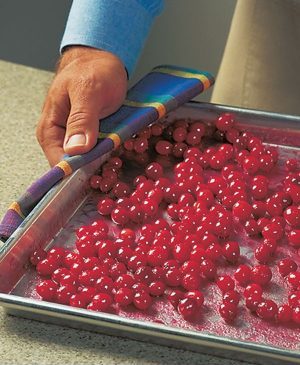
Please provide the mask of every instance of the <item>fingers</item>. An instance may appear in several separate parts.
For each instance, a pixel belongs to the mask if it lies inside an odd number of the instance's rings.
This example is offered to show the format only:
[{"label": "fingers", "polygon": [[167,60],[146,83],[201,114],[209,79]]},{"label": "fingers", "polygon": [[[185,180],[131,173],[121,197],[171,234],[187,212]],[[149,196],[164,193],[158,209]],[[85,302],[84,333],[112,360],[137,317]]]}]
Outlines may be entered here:
[{"label": "fingers", "polygon": [[61,160],[64,154],[63,144],[65,133],[65,127],[69,112],[69,100],[67,94],[55,93],[54,91],[54,97],[48,96],[46,100],[40,120],[38,123],[36,131],[36,136],[48,160],[50,165],[53,166]]},{"label": "fingers", "polygon": [[[72,155],[85,153],[91,150],[97,142],[99,131],[99,119],[107,116],[116,110],[122,103],[125,96],[121,95],[115,98],[115,89],[112,84],[90,78],[81,82],[73,83],[69,91],[71,107],[70,113],[67,120],[66,129],[66,133],[64,143],[64,149],[65,153]],[[100,79],[103,80],[104,76]]]},{"label": "fingers", "polygon": [[48,93],[42,115],[37,127],[37,137],[49,162],[52,166],[60,161],[65,153],[71,155],[86,153],[91,150],[97,142],[99,130],[99,119],[103,118],[116,111],[120,106],[125,98],[127,87],[127,74],[121,61],[115,56],[109,53],[89,48],[74,47],[66,52],[62,57],[62,61]]},{"label": "fingers", "polygon": [[64,152],[71,155],[86,153],[94,147],[97,141],[99,130],[99,119],[101,115],[103,100],[101,101],[101,91],[95,90],[90,91],[86,89],[81,89],[74,94],[70,92],[71,104],[71,109],[67,120],[65,137],[64,142]]}]

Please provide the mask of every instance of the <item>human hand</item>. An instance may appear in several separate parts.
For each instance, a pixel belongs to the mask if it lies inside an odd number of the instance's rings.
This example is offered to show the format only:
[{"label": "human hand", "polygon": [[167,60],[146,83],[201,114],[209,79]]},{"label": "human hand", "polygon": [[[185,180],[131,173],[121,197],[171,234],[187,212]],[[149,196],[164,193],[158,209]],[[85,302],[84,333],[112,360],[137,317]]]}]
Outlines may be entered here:
[{"label": "human hand", "polygon": [[104,51],[82,46],[74,46],[67,49],[63,54],[56,74],[46,97],[41,116],[37,126],[36,136],[51,166],[59,162],[65,153],[71,155],[86,153],[94,147],[97,141],[99,126],[99,120],[115,112],[121,105],[125,99],[127,88],[127,73],[121,61],[111,53]]}]

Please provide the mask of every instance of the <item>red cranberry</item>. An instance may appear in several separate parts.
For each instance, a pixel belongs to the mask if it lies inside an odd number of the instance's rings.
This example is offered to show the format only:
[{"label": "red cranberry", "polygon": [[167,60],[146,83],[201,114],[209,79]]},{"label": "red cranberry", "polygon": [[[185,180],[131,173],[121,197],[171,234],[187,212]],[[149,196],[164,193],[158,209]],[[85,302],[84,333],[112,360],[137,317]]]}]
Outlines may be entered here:
[{"label": "red cranberry", "polygon": [[293,259],[285,258],[287,259],[283,259],[278,262],[277,265],[280,275],[284,277],[291,273],[291,272],[295,272],[297,270],[298,266],[295,261],[291,260]]},{"label": "red cranberry", "polygon": [[265,199],[268,193],[269,189],[269,179],[264,176],[260,175],[258,175],[254,177],[251,184],[251,191],[254,199],[260,200]]},{"label": "red cranberry", "polygon": [[275,223],[270,223],[263,228],[262,233],[262,234],[265,239],[274,240],[279,240],[283,237],[284,233],[283,228],[279,225]]},{"label": "red cranberry", "polygon": [[237,315],[237,307],[236,305],[232,303],[226,302],[227,303],[222,303],[219,308],[219,312],[222,318],[228,323],[229,323],[233,322]]},{"label": "red cranberry", "polygon": [[30,261],[33,266],[37,266],[38,263],[43,260],[46,259],[47,255],[47,252],[43,249],[40,248],[33,252],[33,253],[30,257]]},{"label": "red cranberry", "polygon": [[254,256],[259,263],[265,264],[269,262],[273,253],[273,249],[270,245],[264,244],[260,244],[255,250]]},{"label": "red cranberry", "polygon": [[226,131],[226,132],[230,130],[234,127],[235,121],[235,117],[233,114],[229,113],[224,113],[220,115],[216,123],[216,127],[220,130],[222,131]]},{"label": "red cranberry", "polygon": [[79,287],[78,290],[78,292],[81,288],[80,293],[82,296],[84,301],[87,303],[91,302],[92,298],[97,294],[96,289],[93,287]]},{"label": "red cranberry", "polygon": [[300,247],[300,229],[296,230],[296,228],[288,233],[288,242],[291,246],[296,247]]},{"label": "red cranberry", "polygon": [[181,283],[182,287],[187,290],[198,290],[201,284],[201,279],[197,274],[193,273],[188,273],[182,276]]},{"label": "red cranberry", "polygon": [[155,162],[153,162],[148,165],[145,170],[146,175],[149,179],[156,180],[161,177],[162,177],[163,173],[163,168],[159,163]]},{"label": "red cranberry", "polygon": [[135,271],[141,266],[146,266],[147,262],[147,258],[145,254],[141,253],[137,253],[130,257],[130,258],[128,262],[127,263],[128,268],[133,271]]},{"label": "red cranberry", "polygon": [[173,255],[174,259],[175,259],[182,263],[188,260],[190,256],[191,248],[191,243],[187,241],[182,241],[184,242],[176,243],[173,249]]},{"label": "red cranberry", "polygon": [[285,165],[287,169],[289,172],[293,172],[297,171],[298,167],[299,168],[297,159],[288,159],[285,163]]},{"label": "red cranberry", "polygon": [[252,312],[256,312],[258,308],[258,306],[263,300],[263,299],[260,295],[256,294],[252,294],[254,295],[247,296],[245,302],[246,307]]},{"label": "red cranberry", "polygon": [[105,169],[102,173],[102,179],[106,179],[114,183],[116,183],[118,178],[118,174],[114,168],[109,168]]},{"label": "red cranberry", "polygon": [[114,209],[111,214],[111,219],[112,217],[113,222],[119,225],[124,225],[128,222],[129,218],[128,212],[125,208],[119,207],[118,207]]},{"label": "red cranberry", "polygon": [[149,308],[152,302],[151,296],[145,291],[140,291],[135,293],[133,298],[133,302],[136,308],[141,310],[145,310]]},{"label": "red cranberry", "polygon": [[163,199],[163,193],[161,189],[159,188],[154,188],[147,194],[147,198],[150,200],[155,201],[157,205],[160,204]]},{"label": "red cranberry", "polygon": [[293,308],[292,313],[292,319],[295,324],[300,325],[300,306],[299,306],[295,308]]},{"label": "red cranberry", "polygon": [[165,140],[161,140],[157,142],[155,146],[155,149],[158,154],[166,156],[170,154],[172,152],[173,144]]},{"label": "red cranberry", "polygon": [[165,277],[165,281],[167,285],[172,287],[179,286],[181,282],[181,279],[182,275],[179,269],[177,268],[171,268],[166,272]]},{"label": "red cranberry", "polygon": [[234,290],[228,290],[223,296],[223,302],[224,304],[229,303],[233,304],[237,306],[239,304],[240,296],[238,292]]},{"label": "red cranberry", "polygon": [[60,281],[60,285],[62,286],[67,285],[78,286],[78,284],[77,277],[71,273],[68,274],[63,276]]},{"label": "red cranberry", "polygon": [[246,221],[244,226],[245,228],[246,233],[250,236],[252,236],[257,235],[260,231],[257,221],[253,219],[249,219],[251,220]]},{"label": "red cranberry", "polygon": [[92,257],[97,255],[97,251],[96,248],[93,243],[92,243],[88,241],[84,241],[80,242],[77,242],[76,245],[78,251],[81,257],[88,258],[88,257]]},{"label": "red cranberry", "polygon": [[123,287],[130,288],[134,285],[135,281],[135,280],[132,275],[128,274],[122,274],[115,280],[114,284],[114,288],[117,290]]},{"label": "red cranberry", "polygon": [[54,281],[50,280],[45,280],[38,284],[36,288],[37,293],[41,296],[43,300],[48,301],[53,301],[55,300],[57,291],[59,287]]},{"label": "red cranberry", "polygon": [[209,280],[213,280],[215,277],[217,273],[217,269],[213,261],[212,261],[208,259],[204,259],[200,264],[200,271],[203,276]]},{"label": "red cranberry", "polygon": [[77,294],[73,294],[70,298],[69,305],[73,307],[80,308],[85,308],[87,304],[86,298],[84,294],[83,296],[82,293],[75,293]]},{"label": "red cranberry", "polygon": [[159,296],[163,295],[166,288],[166,286],[164,282],[160,281],[154,281],[149,284],[149,289],[150,295],[155,296]]},{"label": "red cranberry", "polygon": [[115,156],[116,157],[111,157],[108,162],[108,165],[113,168],[120,169],[122,167],[123,163],[122,161],[119,157]]},{"label": "red cranberry", "polygon": [[240,265],[237,269],[234,275],[235,280],[242,286],[246,286],[251,280],[251,269],[249,266],[245,265]]},{"label": "red cranberry", "polygon": [[[51,278],[53,281],[59,284],[60,284],[62,278],[66,276],[67,275],[69,275],[71,270],[66,269],[68,268],[61,267],[57,269],[52,273]],[[83,271],[81,270],[78,272],[80,273]],[[81,268],[83,267],[81,266],[80,266]]]},{"label": "red cranberry", "polygon": [[[152,217],[156,215],[158,211],[158,203],[153,199],[145,199],[142,203],[142,207],[141,207],[144,214],[150,217]],[[132,206],[131,210],[134,209]],[[142,221],[142,218],[141,219]]]},{"label": "red cranberry", "polygon": [[298,205],[300,204],[300,185],[292,184],[290,184],[290,186],[286,188],[286,192],[291,196],[293,203],[293,204]]},{"label": "red cranberry", "polygon": [[114,298],[115,302],[121,306],[127,306],[131,304],[133,300],[133,290],[129,288],[124,287],[119,289],[118,289],[114,296]]},{"label": "red cranberry", "polygon": [[134,139],[134,150],[139,154],[141,154],[145,152],[148,148],[148,142],[146,138],[141,137]]},{"label": "red cranberry", "polygon": [[154,136],[160,136],[162,134],[163,130],[163,126],[161,124],[157,123],[151,126],[151,134]]},{"label": "red cranberry", "polygon": [[177,307],[180,299],[183,299],[185,294],[181,290],[175,289],[171,290],[167,290],[166,295],[168,301],[175,307]]},{"label": "red cranberry", "polygon": [[178,142],[173,145],[173,148],[172,153],[175,158],[181,158],[184,154],[184,153],[187,149],[188,148],[187,144],[182,142]]},{"label": "red cranberry", "polygon": [[300,286],[300,272],[296,271],[294,272],[292,272],[287,275],[287,281],[290,286],[295,290],[299,290]]},{"label": "red cranberry", "polygon": [[178,311],[185,319],[189,319],[193,317],[197,313],[198,307],[198,305],[196,299],[187,297],[183,299],[181,299],[179,300],[178,307],[177,306]]},{"label": "red cranberry", "polygon": [[125,150],[128,151],[132,151],[134,148],[134,140],[132,139],[128,139],[130,140],[126,140],[123,145]]},{"label": "red cranberry", "polygon": [[228,129],[226,133],[226,138],[228,142],[233,143],[234,143],[239,136],[239,131],[237,129],[233,128],[229,129]]},{"label": "red cranberry", "polygon": [[60,247],[54,247],[48,252],[47,259],[51,261],[53,260],[54,261],[58,264],[62,264],[65,256],[66,256],[66,250]]},{"label": "red cranberry", "polygon": [[71,285],[63,285],[65,286],[60,286],[58,290],[57,289],[56,301],[61,304],[69,304],[70,299],[72,295],[76,293],[76,287]]},{"label": "red cranberry", "polygon": [[262,171],[266,173],[269,173],[272,169],[274,166],[274,160],[271,155],[265,154],[264,155],[263,154],[259,160],[261,172]]},{"label": "red cranberry", "polygon": [[233,279],[228,275],[224,275],[224,276],[219,277],[216,283],[219,288],[222,292],[223,294],[229,291],[230,291],[234,290],[235,284]]},{"label": "red cranberry", "polygon": [[133,181],[133,185],[136,187],[140,186],[140,184],[141,184],[148,181],[146,177],[147,176],[142,175],[138,175],[138,177],[137,175]]},{"label": "red cranberry", "polygon": [[245,172],[251,175],[253,175],[257,173],[260,168],[261,164],[259,160],[255,157],[250,155],[251,156],[246,157],[244,160],[242,165]]},{"label": "red cranberry", "polygon": [[115,205],[115,203],[112,199],[108,198],[102,198],[104,199],[100,200],[97,206],[97,209],[100,214],[105,215],[110,215]]},{"label": "red cranberry", "polygon": [[265,320],[274,320],[276,317],[278,312],[278,308],[276,303],[272,300],[264,300],[259,304],[257,309],[256,312],[259,317]]},{"label": "red cranberry", "polygon": [[113,302],[112,298],[109,294],[105,293],[100,293],[95,295],[90,303],[87,307],[87,309],[97,311],[104,312],[108,310],[112,304]]},{"label": "red cranberry", "polygon": [[188,291],[185,295],[186,298],[190,298],[195,300],[198,307],[199,308],[203,305],[204,301],[204,297],[203,293],[197,290],[191,290],[193,291]]},{"label": "red cranberry", "polygon": [[251,278],[253,282],[263,286],[268,284],[271,281],[272,275],[271,269],[268,266],[264,265],[258,265],[253,267],[251,275]]},{"label": "red cranberry", "polygon": [[83,271],[78,277],[78,281],[80,285],[85,286],[93,286],[95,282],[95,278],[91,270],[85,270],[87,271]]},{"label": "red cranberry", "polygon": [[300,226],[300,207],[296,206],[289,206],[284,212],[284,217],[286,221],[292,228],[296,228]]},{"label": "red cranberry", "polygon": [[211,243],[213,244],[209,245],[205,252],[206,252],[207,259],[208,258],[214,261],[218,261],[221,258],[222,254],[222,248],[219,244],[215,243]]},{"label": "red cranberry", "polygon": [[278,307],[278,312],[277,317],[279,322],[282,323],[286,323],[290,321],[291,321],[292,317],[292,310],[290,306],[286,304],[284,304]]},{"label": "red cranberry", "polygon": [[244,291],[244,297],[246,298],[252,296],[257,296],[262,297],[263,292],[262,287],[258,284],[254,283],[249,285],[248,285]]},{"label": "red cranberry", "polygon": [[174,129],[172,137],[173,137],[174,141],[179,142],[183,142],[185,139],[187,135],[187,131],[186,128],[182,127],[178,127]]},{"label": "red cranberry", "polygon": [[82,261],[81,257],[77,254],[73,252],[71,252],[65,256],[63,264],[68,268],[72,268],[71,267],[74,263],[78,263],[82,262]]},{"label": "red cranberry", "polygon": [[296,307],[300,306],[300,291],[295,291],[297,292],[292,292],[288,297],[288,302],[289,306],[293,308]]},{"label": "red cranberry", "polygon": [[90,227],[93,232],[97,232],[100,235],[96,236],[99,238],[106,238],[109,230],[107,223],[102,220],[95,220],[91,225],[91,227]]},{"label": "red cranberry", "polygon": [[233,264],[237,262],[240,256],[240,249],[239,244],[235,241],[228,241],[223,247],[223,255],[227,261]]},{"label": "red cranberry", "polygon": [[191,146],[195,146],[199,144],[201,141],[202,136],[202,132],[200,132],[196,130],[193,130],[189,132],[188,133],[185,140],[186,143]]},{"label": "red cranberry", "polygon": [[252,208],[250,204],[245,201],[238,201],[233,207],[232,211],[233,215],[241,221],[244,222],[250,219],[252,214]]},{"label": "red cranberry", "polygon": [[259,218],[257,221],[257,225],[260,232],[269,224],[270,224],[270,220],[268,218],[262,217],[263,218]]},{"label": "red cranberry", "polygon": [[91,188],[96,190],[100,188],[100,183],[102,179],[102,177],[98,175],[94,175],[92,176],[91,176],[90,180],[90,184]]},{"label": "red cranberry", "polygon": [[259,201],[255,201],[252,206],[252,211],[255,218],[260,218],[265,216],[266,214],[266,206],[265,202]]},{"label": "red cranberry", "polygon": [[282,202],[279,199],[272,197],[266,200],[266,209],[270,216],[272,217],[281,215],[283,210],[283,206]]},{"label": "red cranberry", "polygon": [[60,265],[56,260],[47,258],[43,260],[38,262],[36,269],[39,275],[44,276],[51,276],[51,275]]}]

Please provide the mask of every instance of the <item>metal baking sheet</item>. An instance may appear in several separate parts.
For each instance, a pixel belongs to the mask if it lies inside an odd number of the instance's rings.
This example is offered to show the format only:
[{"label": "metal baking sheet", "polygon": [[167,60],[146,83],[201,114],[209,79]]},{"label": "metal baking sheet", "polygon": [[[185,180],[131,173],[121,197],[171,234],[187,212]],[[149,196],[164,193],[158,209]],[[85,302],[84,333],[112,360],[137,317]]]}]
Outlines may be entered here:
[{"label": "metal baking sheet", "polygon": [[[210,287],[206,294],[206,302],[216,302],[212,308],[204,306],[203,315],[193,323],[185,322],[164,300],[157,300],[151,310],[143,314],[133,310],[121,311],[116,314],[95,312],[47,302],[40,301],[34,289],[39,279],[27,261],[32,253],[37,247],[63,246],[71,249],[75,241],[74,230],[81,225],[89,223],[98,216],[95,208],[97,196],[89,187],[88,179],[110,155],[106,155],[83,168],[51,190],[26,219],[16,232],[0,249],[0,304],[11,314],[43,321],[156,343],[237,359],[250,361],[263,364],[267,360],[276,363],[288,362],[293,363],[300,363],[300,329],[292,326],[285,327],[263,322],[242,308],[237,321],[231,326],[225,324],[216,313],[217,303],[221,298],[216,287]],[[241,127],[263,136],[265,143],[279,146],[281,162],[291,157],[300,159],[300,117],[290,116],[202,103],[189,103],[167,116],[168,124],[179,118],[188,118],[212,123],[221,112],[234,112],[237,116]],[[275,274],[274,280],[267,293],[268,297],[278,300],[284,295],[284,284],[280,276]],[[248,247],[244,244],[242,251],[244,258],[249,256]],[[280,178],[281,163],[275,180]],[[299,262],[296,252],[291,252],[292,256]]]}]

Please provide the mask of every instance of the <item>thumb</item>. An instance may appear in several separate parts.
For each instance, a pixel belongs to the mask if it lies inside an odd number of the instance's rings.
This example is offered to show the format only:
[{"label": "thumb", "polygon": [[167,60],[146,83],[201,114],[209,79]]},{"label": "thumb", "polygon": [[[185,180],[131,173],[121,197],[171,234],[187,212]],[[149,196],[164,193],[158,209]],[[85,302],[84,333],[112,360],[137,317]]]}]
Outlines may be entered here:
[{"label": "thumb", "polygon": [[86,101],[86,104],[84,106],[76,101],[71,105],[70,113],[67,120],[65,137],[64,142],[64,152],[70,155],[81,154],[85,153],[91,150],[95,145],[97,141],[99,130],[99,118],[101,114],[101,111],[98,100],[98,105],[92,101]]}]

